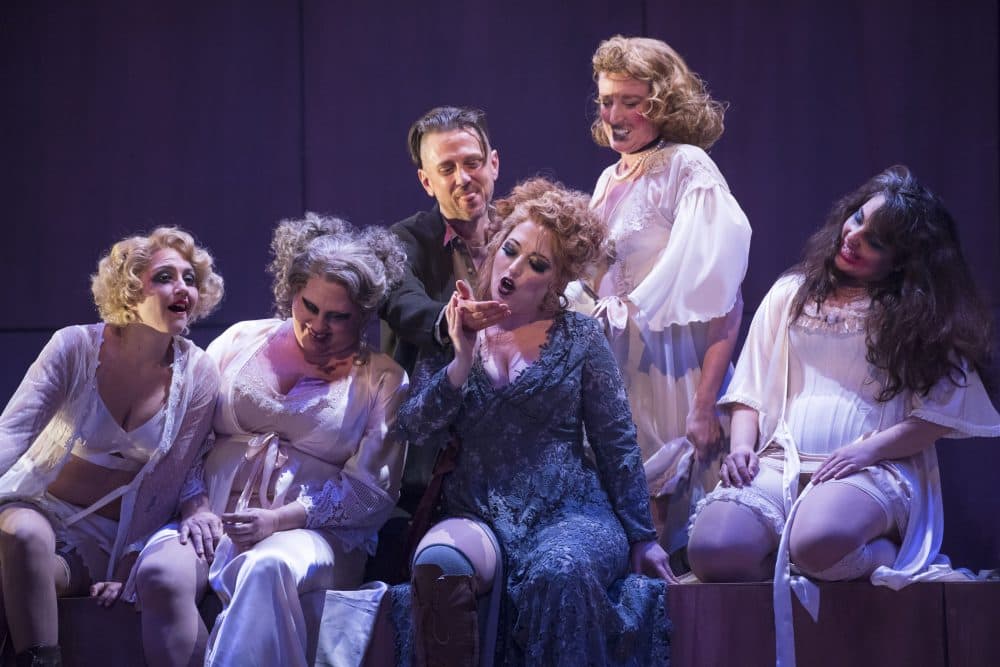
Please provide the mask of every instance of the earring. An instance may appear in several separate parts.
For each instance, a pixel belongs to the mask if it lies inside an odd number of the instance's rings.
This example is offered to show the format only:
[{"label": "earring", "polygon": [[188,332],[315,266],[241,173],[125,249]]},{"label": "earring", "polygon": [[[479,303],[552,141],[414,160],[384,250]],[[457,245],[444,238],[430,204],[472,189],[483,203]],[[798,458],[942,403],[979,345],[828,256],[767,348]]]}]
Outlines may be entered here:
[{"label": "earring", "polygon": [[545,314],[553,315],[562,310],[565,310],[568,306],[568,300],[563,293],[556,293],[555,289],[549,289],[543,298],[540,308]]}]

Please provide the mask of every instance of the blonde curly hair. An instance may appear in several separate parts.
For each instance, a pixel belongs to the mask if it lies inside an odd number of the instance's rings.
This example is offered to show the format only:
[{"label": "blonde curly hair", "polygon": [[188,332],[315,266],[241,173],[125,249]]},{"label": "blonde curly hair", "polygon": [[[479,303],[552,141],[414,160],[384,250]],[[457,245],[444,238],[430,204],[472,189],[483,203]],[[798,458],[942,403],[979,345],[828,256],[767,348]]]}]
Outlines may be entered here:
[{"label": "blonde curly hair", "polygon": [[[650,94],[646,101],[648,108],[643,113],[658,129],[660,138],[668,141],[695,145],[707,150],[723,134],[726,103],[714,100],[707,91],[705,84],[696,73],[692,72],[678,53],[665,43],[655,39],[617,35],[600,43],[592,58],[593,76],[596,83],[601,73],[624,75],[648,83],[650,87]],[[599,146],[608,147],[609,143],[599,113],[600,102],[598,99],[598,114],[591,127],[593,139]]]},{"label": "blonde curly hair", "polygon": [[187,232],[176,227],[159,227],[147,236],[138,235],[124,239],[114,244],[108,253],[99,261],[97,272],[91,276],[91,289],[95,304],[103,321],[110,325],[124,326],[137,320],[136,308],[143,298],[143,284],[142,275],[149,267],[154,254],[160,250],[169,248],[178,252],[195,270],[195,282],[199,296],[195,309],[190,313],[189,324],[210,314],[222,300],[224,292],[224,283],[222,277],[214,271],[213,258],[207,250],[197,245],[193,237]]},{"label": "blonde curly hair", "polygon": [[273,277],[274,306],[277,316],[289,318],[294,297],[312,277],[321,277],[344,286],[354,304],[367,316],[374,312],[384,300],[392,288],[402,280],[406,259],[406,255],[398,238],[386,230],[375,226],[358,231],[348,221],[307,212],[304,219],[287,219],[280,222],[275,230],[271,245],[273,259],[268,268]]},{"label": "blonde curly hair", "polygon": [[537,177],[525,181],[516,186],[508,196],[495,202],[495,213],[487,229],[488,249],[477,291],[477,299],[490,300],[493,265],[497,252],[515,227],[523,222],[531,220],[550,234],[555,274],[552,287],[540,305],[543,312],[554,313],[561,309],[560,300],[568,283],[584,276],[588,269],[605,255],[606,226],[589,207],[589,195],[567,188],[560,183]]}]

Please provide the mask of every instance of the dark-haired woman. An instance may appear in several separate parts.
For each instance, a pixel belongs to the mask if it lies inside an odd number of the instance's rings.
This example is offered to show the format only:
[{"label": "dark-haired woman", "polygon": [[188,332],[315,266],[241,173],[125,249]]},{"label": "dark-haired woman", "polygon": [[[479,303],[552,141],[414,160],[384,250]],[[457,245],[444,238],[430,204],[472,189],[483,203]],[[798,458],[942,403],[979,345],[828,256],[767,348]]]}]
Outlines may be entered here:
[{"label": "dark-haired woman", "polygon": [[706,582],[766,579],[775,563],[775,600],[779,643],[790,627],[789,561],[811,578],[832,581],[870,577],[872,582],[898,588],[927,574],[938,557],[943,530],[941,497],[934,444],[938,438],[1000,437],[1000,416],[991,404],[978,374],[989,353],[990,318],[974,291],[952,219],[939,199],[915,180],[905,167],[893,167],[878,175],[835,205],[825,226],[810,239],[803,261],[774,285],[757,311],[732,382],[721,402],[732,410],[731,452],[723,462],[720,486],[708,496],[693,524],[689,552],[693,571]]}]

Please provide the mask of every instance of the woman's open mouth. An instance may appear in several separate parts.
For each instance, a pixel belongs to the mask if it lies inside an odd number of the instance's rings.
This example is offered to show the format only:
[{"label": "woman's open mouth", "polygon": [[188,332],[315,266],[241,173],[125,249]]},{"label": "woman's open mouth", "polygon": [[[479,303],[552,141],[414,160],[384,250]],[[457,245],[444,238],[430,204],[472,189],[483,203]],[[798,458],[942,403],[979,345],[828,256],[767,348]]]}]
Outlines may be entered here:
[{"label": "woman's open mouth", "polygon": [[500,279],[497,290],[501,296],[508,296],[516,290],[516,286],[513,280],[505,276]]},{"label": "woman's open mouth", "polygon": [[626,127],[620,126],[611,126],[611,130],[614,140],[618,141],[622,141],[627,140],[630,134],[631,129]]}]

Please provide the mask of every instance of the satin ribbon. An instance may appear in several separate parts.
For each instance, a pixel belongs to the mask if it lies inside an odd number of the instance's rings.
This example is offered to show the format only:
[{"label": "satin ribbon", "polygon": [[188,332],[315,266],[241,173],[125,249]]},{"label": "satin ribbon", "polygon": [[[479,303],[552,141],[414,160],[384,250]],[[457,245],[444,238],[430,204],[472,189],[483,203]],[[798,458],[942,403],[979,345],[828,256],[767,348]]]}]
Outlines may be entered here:
[{"label": "satin ribbon", "polygon": [[274,499],[268,498],[268,490],[273,474],[282,468],[289,458],[277,432],[270,432],[252,437],[247,443],[247,450],[244,456],[244,462],[253,462],[253,466],[236,505],[236,511],[241,512],[249,508],[255,484],[257,485],[261,506],[267,509],[273,509],[282,505],[290,480],[280,487],[276,486]]},{"label": "satin ribbon", "polygon": [[613,339],[622,333],[627,328],[629,317],[629,309],[627,304],[620,298],[616,296],[609,296],[600,300],[593,312],[593,317],[604,321],[606,333],[610,339]]},{"label": "satin ribbon", "polygon": [[694,448],[686,436],[680,436],[662,445],[643,465],[648,488],[651,496],[656,497],[662,497],[675,493],[681,481],[689,476],[694,458]]}]

